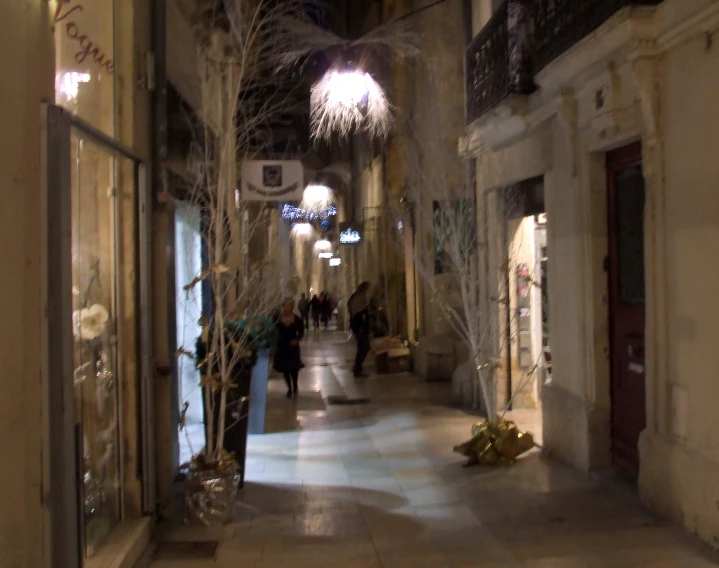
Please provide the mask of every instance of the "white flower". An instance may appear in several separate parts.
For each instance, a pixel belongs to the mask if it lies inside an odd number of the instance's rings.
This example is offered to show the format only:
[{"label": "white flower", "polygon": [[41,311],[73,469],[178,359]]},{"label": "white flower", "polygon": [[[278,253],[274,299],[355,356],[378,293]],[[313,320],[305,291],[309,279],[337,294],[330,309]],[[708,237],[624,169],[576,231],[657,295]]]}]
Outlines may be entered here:
[{"label": "white flower", "polygon": [[105,307],[99,304],[95,304],[88,308],[84,308],[73,313],[73,327],[75,337],[89,341],[99,337],[104,332],[109,320],[109,312]]}]

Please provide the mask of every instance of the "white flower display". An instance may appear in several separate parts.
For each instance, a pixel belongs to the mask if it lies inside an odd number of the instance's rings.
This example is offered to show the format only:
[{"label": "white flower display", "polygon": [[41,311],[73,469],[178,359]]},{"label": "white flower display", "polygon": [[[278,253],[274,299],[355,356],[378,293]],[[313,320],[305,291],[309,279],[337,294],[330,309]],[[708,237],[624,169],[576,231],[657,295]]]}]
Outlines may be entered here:
[{"label": "white flower display", "polygon": [[73,324],[74,334],[76,338],[88,341],[93,340],[103,334],[109,320],[109,312],[105,307],[99,304],[95,304],[90,307],[81,309],[73,313]]}]

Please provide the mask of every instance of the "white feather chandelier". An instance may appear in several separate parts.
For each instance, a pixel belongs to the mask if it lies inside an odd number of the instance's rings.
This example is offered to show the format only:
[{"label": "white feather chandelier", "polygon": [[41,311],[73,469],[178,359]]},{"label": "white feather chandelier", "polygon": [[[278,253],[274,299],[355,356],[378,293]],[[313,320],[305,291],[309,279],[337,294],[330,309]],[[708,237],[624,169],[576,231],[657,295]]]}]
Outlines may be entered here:
[{"label": "white feather chandelier", "polygon": [[364,132],[372,138],[387,138],[393,123],[390,105],[382,88],[369,74],[360,70],[339,70],[335,68],[327,71],[321,79],[312,87],[310,104],[311,108],[311,134],[313,138],[329,140],[334,132],[345,138],[354,130]]},{"label": "white feather chandelier", "polygon": [[315,242],[313,249],[316,254],[331,252],[332,250],[332,245],[329,240],[322,239],[324,240],[319,240]]},{"label": "white feather chandelier", "polygon": [[294,239],[298,240],[307,241],[311,239],[314,235],[315,231],[313,226],[309,223],[297,223],[292,226],[291,235]]},{"label": "white feather chandelier", "polygon": [[303,193],[303,198],[300,207],[310,212],[315,212],[327,209],[334,202],[334,196],[333,192],[328,186],[315,184],[310,184],[305,189]]}]

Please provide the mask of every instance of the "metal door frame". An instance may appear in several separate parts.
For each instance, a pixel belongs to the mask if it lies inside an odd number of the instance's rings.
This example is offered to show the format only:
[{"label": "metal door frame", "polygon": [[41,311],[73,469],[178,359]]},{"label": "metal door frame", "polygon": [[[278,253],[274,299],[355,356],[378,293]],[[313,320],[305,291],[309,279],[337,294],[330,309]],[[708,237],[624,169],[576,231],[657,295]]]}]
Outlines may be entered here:
[{"label": "metal door frame", "polygon": [[111,155],[133,160],[137,199],[139,291],[139,331],[140,373],[138,395],[140,403],[139,451],[141,455],[143,482],[143,511],[151,514],[155,508],[155,476],[154,403],[152,358],[151,247],[150,235],[151,207],[147,163],[133,152],[64,109],[54,104],[44,103],[41,107],[41,156],[42,186],[41,190],[42,242],[41,264],[42,268],[41,295],[43,319],[42,332],[42,370],[43,460],[42,493],[48,537],[48,566],[62,568],[81,566],[84,556],[80,543],[79,485],[83,478],[77,468],[73,372],[72,276],[71,139],[73,133]]}]

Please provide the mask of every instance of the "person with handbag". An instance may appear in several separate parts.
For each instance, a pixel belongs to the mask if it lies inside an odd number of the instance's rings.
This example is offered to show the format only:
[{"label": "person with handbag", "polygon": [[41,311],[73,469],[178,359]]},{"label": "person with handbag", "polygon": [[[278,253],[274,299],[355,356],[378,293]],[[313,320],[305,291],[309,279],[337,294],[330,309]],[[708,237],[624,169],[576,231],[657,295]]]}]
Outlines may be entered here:
[{"label": "person with handbag", "polygon": [[304,335],[304,323],[301,317],[294,313],[294,298],[288,297],[283,301],[282,310],[276,324],[278,338],[273,367],[278,372],[283,374],[288,389],[287,398],[298,397],[298,377],[300,369],[304,367],[301,359],[300,342]]}]

